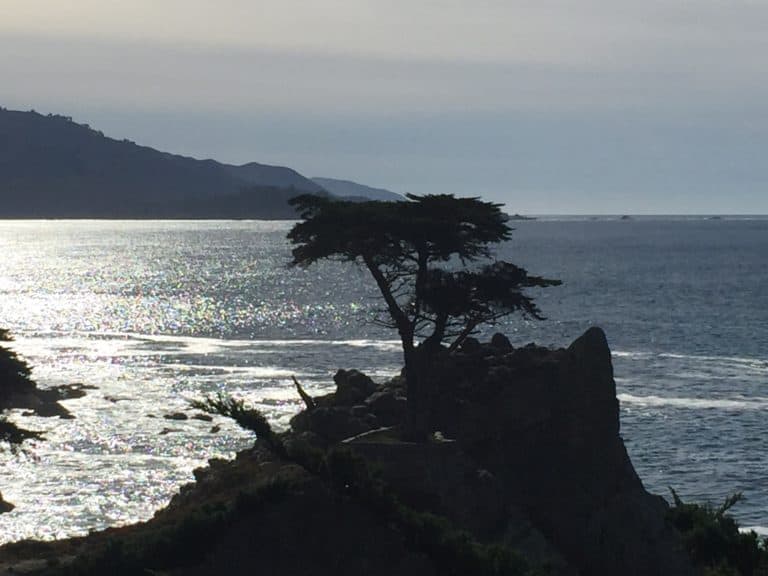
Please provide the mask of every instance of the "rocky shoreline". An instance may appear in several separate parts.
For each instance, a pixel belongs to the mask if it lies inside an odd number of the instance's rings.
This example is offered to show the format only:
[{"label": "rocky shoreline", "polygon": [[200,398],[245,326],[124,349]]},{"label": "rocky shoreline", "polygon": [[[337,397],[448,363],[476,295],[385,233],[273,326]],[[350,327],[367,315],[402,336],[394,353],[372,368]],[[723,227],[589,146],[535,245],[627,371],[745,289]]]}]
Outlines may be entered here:
[{"label": "rocky shoreline", "polygon": [[305,398],[308,407],[293,419],[291,431],[278,435],[265,434],[232,462],[214,461],[148,522],[57,542],[11,544],[0,548],[0,571],[48,574],[98,574],[108,566],[120,566],[124,573],[203,574],[244,574],[259,569],[282,574],[461,574],[465,573],[595,575],[696,574],[678,532],[667,522],[668,506],[663,499],[646,492],[629,459],[619,432],[619,415],[610,352],[603,332],[593,327],[566,349],[551,350],[532,345],[515,350],[501,334],[485,345],[470,339],[459,353],[441,356],[432,375],[440,385],[429,415],[432,441],[418,444],[400,441],[397,431],[405,412],[404,380],[400,377],[379,385],[355,369],[336,373],[336,392],[319,398]]},{"label": "rocky shoreline", "polygon": [[[45,417],[74,418],[60,403],[61,400],[83,397],[91,387],[81,384],[64,385],[46,389],[42,389],[30,378],[31,368],[11,350],[0,344],[0,415],[0,441],[9,444],[13,450],[26,440],[43,437],[40,432],[27,430],[6,419],[5,412],[12,409],[23,410],[22,415],[33,415]],[[0,493],[0,514],[14,510],[14,505],[4,500]],[[11,338],[6,330],[0,328],[0,342],[9,342]]]}]

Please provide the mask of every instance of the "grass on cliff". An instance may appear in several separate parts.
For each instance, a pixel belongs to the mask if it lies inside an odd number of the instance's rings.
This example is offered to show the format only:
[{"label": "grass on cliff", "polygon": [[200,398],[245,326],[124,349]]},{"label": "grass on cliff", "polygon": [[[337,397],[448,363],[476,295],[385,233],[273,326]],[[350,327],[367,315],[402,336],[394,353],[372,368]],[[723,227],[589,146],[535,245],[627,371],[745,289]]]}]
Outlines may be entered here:
[{"label": "grass on cliff", "polygon": [[471,534],[455,527],[449,520],[431,513],[414,510],[401,503],[394,492],[372,471],[365,461],[347,449],[335,447],[325,452],[298,439],[285,445],[280,436],[274,433],[268,422],[258,410],[246,407],[243,401],[221,395],[193,402],[194,408],[231,418],[242,427],[253,432],[267,443],[275,454],[300,465],[309,472],[323,480],[336,497],[349,499],[365,508],[376,518],[398,531],[411,548],[430,558],[438,573],[446,575],[482,574],[504,576],[516,576],[534,573],[526,561],[515,551],[504,545],[479,543]]},{"label": "grass on cliff", "polygon": [[[61,576],[93,576],[107,574],[114,576],[131,576],[169,570],[175,572],[204,565],[212,557],[235,525],[243,525],[242,521],[259,522],[268,508],[285,504],[302,487],[278,478],[249,493],[239,495],[231,501],[214,505],[203,505],[177,522],[152,528],[126,538],[113,538],[106,545],[83,556],[72,565],[51,567],[46,574]],[[376,524],[385,526],[399,534],[406,547],[427,557],[437,573],[446,576],[463,576],[469,574],[479,574],[491,576],[534,576],[526,562],[517,554],[505,546],[479,543],[469,534],[458,529],[448,520],[429,513],[419,512],[401,505],[383,483],[370,474],[365,464],[345,450],[332,450],[322,457],[322,479],[328,490],[325,497],[342,505],[347,502],[365,509]],[[271,538],[285,536],[285,527],[276,527],[273,534],[268,527],[263,545],[270,546]],[[328,529],[333,531],[333,517],[328,517]],[[295,553],[301,553],[301,544],[297,541]]]},{"label": "grass on cliff", "polygon": [[471,534],[458,528],[446,518],[427,512],[416,510],[401,503],[395,493],[372,471],[365,461],[348,449],[336,447],[328,451],[323,460],[324,473],[336,494],[353,500],[361,504],[373,514],[397,530],[411,547],[428,557],[439,574],[447,576],[460,576],[471,574],[506,576],[542,574],[534,568],[517,552],[502,544],[478,542]]},{"label": "grass on cliff", "polygon": [[[536,574],[519,554],[504,545],[481,543],[446,519],[433,514],[412,509],[400,503],[395,493],[362,460],[347,449],[337,447],[327,451],[318,449],[301,440],[285,441],[271,430],[269,424],[258,411],[247,407],[240,401],[221,396],[196,403],[197,408],[233,418],[243,427],[255,432],[280,461],[297,464],[325,487],[316,496],[342,507],[354,506],[364,511],[374,524],[395,532],[405,547],[429,559],[436,573],[446,576],[477,574],[493,576],[532,576]],[[212,558],[235,526],[277,517],[290,508],[290,499],[305,491],[298,477],[268,476],[261,483],[222,501],[201,505],[171,522],[149,525],[127,537],[111,538],[106,545],[92,550],[70,565],[50,567],[46,574],[65,575],[86,575],[109,574],[116,576],[147,574],[155,570],[169,571],[185,570],[204,565]],[[285,526],[261,526],[265,547],[272,538],[285,538]],[[333,519],[329,517],[328,529],[333,531]],[[268,510],[278,511],[278,516],[266,514]],[[302,553],[298,543],[295,553]]]},{"label": "grass on cliff", "polygon": [[710,505],[693,504],[683,502],[676,492],[671,489],[674,506],[669,510],[669,519],[682,535],[685,547],[694,563],[706,576],[768,576],[768,539],[761,542],[755,531],[741,532],[736,521],[727,513],[731,508],[744,499],[742,493],[737,493],[727,498],[722,505],[716,508]]},{"label": "grass on cliff", "polygon": [[59,576],[130,576],[152,574],[156,570],[187,568],[203,564],[219,543],[219,539],[226,534],[228,528],[242,519],[257,519],[266,506],[277,504],[289,496],[292,486],[291,481],[279,478],[263,484],[249,492],[241,492],[229,503],[204,504],[177,522],[149,529],[127,537],[113,537],[102,547],[92,550],[79,558],[71,565],[51,568],[44,574]]}]

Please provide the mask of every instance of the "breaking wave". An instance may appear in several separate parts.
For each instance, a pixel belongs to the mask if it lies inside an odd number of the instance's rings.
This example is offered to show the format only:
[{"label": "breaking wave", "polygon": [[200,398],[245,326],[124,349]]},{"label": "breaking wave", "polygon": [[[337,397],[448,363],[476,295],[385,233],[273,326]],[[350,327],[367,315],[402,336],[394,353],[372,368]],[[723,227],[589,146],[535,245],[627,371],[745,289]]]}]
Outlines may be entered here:
[{"label": "breaking wave", "polygon": [[616,396],[622,404],[636,405],[650,407],[668,407],[697,410],[705,410],[709,409],[742,411],[747,410],[768,410],[768,398],[761,397],[718,399],[710,399],[683,397],[666,397],[654,395],[644,396],[638,396],[626,393],[621,393]]}]

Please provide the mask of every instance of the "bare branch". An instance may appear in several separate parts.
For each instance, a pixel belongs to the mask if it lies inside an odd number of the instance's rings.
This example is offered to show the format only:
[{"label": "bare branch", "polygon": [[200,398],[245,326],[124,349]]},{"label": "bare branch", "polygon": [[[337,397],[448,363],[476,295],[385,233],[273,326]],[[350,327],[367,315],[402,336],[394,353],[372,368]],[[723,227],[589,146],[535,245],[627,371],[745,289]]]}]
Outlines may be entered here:
[{"label": "bare branch", "polygon": [[316,406],[314,399],[305,391],[299,382],[293,374],[292,378],[298,393],[301,398],[305,404],[308,411],[313,410]]}]

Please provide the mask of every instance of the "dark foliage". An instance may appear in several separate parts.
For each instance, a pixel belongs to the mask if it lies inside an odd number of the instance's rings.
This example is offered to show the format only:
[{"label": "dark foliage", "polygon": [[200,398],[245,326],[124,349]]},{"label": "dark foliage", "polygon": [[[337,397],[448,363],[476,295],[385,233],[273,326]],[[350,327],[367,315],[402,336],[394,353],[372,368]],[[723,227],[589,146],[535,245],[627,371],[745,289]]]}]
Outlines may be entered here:
[{"label": "dark foliage", "polygon": [[194,401],[190,404],[195,408],[211,414],[216,414],[233,419],[239,426],[256,434],[257,438],[264,440],[277,455],[285,455],[285,448],[280,438],[272,429],[268,421],[258,409],[248,408],[242,400],[220,394],[214,398],[209,397],[199,401]]},{"label": "dark foliage", "polygon": [[528,275],[525,270],[507,262],[494,262],[476,269],[467,269],[468,264],[492,258],[491,245],[510,239],[511,230],[499,205],[472,198],[456,198],[451,195],[408,196],[409,202],[390,203],[374,202],[357,203],[338,201],[304,194],[291,200],[304,220],[293,227],[288,236],[294,245],[292,265],[307,266],[321,259],[334,259],[361,263],[370,271],[386,303],[386,311],[380,322],[398,329],[406,351],[414,346],[414,338],[422,336],[437,344],[449,339],[456,346],[480,324],[492,322],[518,311],[536,318],[542,317],[532,299],[523,293],[526,288],[559,285],[559,281]]},{"label": "dark foliage", "polygon": [[471,574],[514,576],[531,575],[538,573],[518,553],[504,545],[479,543],[469,532],[458,529],[446,518],[427,512],[415,510],[401,503],[394,492],[369,468],[365,461],[343,448],[334,448],[328,452],[325,461],[325,472],[330,484],[336,493],[343,497],[351,498],[366,507],[372,514],[386,522],[401,534],[409,546],[430,558],[438,573],[448,576],[460,576]]},{"label": "dark foliage", "polygon": [[123,539],[110,539],[106,545],[80,558],[72,565],[52,570],[48,573],[57,575],[100,576],[107,574],[125,576],[153,574],[155,569],[187,568],[203,563],[220,544],[220,536],[226,533],[227,529],[242,519],[252,518],[257,519],[264,507],[278,503],[288,497],[291,487],[290,481],[276,480],[260,486],[252,491],[239,493],[234,500],[226,504],[204,505],[179,521],[140,535]]},{"label": "dark foliage", "polygon": [[682,534],[686,548],[695,564],[709,576],[768,576],[768,553],[765,542],[761,543],[754,531],[740,533],[737,522],[726,512],[744,498],[740,492],[730,496],[718,509],[708,505],[684,503],[673,489],[671,490],[674,504],[669,513],[670,521]]}]

